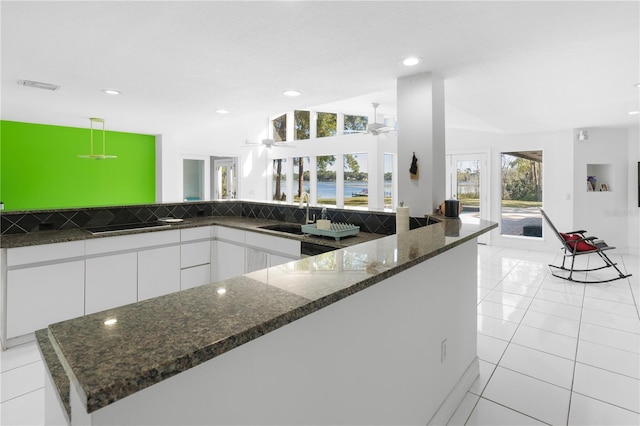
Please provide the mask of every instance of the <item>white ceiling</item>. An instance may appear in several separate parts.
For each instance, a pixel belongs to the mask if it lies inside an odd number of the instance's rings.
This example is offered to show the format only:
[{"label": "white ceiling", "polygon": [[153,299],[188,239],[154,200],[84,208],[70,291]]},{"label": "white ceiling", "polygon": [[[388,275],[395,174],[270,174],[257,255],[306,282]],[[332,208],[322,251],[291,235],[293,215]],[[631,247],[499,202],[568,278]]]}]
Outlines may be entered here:
[{"label": "white ceiling", "polygon": [[[289,110],[314,107],[369,114],[372,100],[381,103],[378,113],[395,116],[395,86],[397,77],[428,71],[438,72],[445,78],[446,122],[449,127],[516,133],[587,127],[638,125],[639,116],[629,116],[626,112],[639,109],[640,55],[640,2],[590,1],[468,1],[286,1],[282,2],[208,1],[67,1],[1,1],[1,119],[88,127],[88,117],[105,117],[108,129],[157,134],[206,134],[222,131],[241,140],[251,137],[246,122],[265,123],[265,117]],[[51,92],[17,85],[22,78],[61,85],[61,90]],[[422,56],[424,62],[411,69],[399,64],[402,58],[410,55]],[[295,88],[303,93],[297,98],[285,98],[280,92]],[[108,96],[100,91],[109,87],[123,91],[121,96]],[[231,112],[223,117],[213,112],[220,107]]]}]

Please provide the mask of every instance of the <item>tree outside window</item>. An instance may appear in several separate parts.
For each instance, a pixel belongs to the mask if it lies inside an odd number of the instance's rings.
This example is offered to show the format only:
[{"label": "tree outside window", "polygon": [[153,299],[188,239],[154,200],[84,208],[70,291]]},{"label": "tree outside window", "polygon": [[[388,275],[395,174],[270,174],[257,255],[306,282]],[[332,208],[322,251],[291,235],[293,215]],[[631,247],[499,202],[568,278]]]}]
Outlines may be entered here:
[{"label": "tree outside window", "polygon": [[337,133],[337,114],[333,113],[319,112],[317,114],[317,138],[335,136]]},{"label": "tree outside window", "polygon": [[542,237],[542,220],[539,210],[542,205],[542,151],[530,151],[506,152],[501,153],[502,209],[502,222],[501,231],[502,235],[514,235],[530,237]]},{"label": "tree outside window", "polygon": [[367,128],[368,122],[368,116],[344,115],[344,134],[361,133],[365,132]]},{"label": "tree outside window", "polygon": [[294,140],[305,140],[310,138],[310,111],[300,111],[296,110],[294,113]]},{"label": "tree outside window", "polygon": [[286,135],[286,114],[284,114],[272,120],[273,139],[277,142],[282,142],[287,140]]}]

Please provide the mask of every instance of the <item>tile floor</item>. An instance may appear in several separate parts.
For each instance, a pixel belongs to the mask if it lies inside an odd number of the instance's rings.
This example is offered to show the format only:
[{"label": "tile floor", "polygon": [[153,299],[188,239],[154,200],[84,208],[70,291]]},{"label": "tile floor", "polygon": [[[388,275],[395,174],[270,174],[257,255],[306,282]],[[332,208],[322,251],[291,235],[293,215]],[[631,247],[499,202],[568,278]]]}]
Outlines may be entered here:
[{"label": "tile floor", "polygon": [[[611,256],[623,268],[634,274],[631,278],[607,284],[590,285],[576,284],[552,277],[546,265],[558,259],[556,253],[511,249],[489,246],[479,246],[478,265],[478,352],[480,359],[480,376],[469,391],[450,420],[448,425],[521,425],[540,424],[563,425],[640,425],[640,263],[637,256]],[[44,418],[44,366],[34,342],[12,348],[0,354],[0,425],[42,425]]]}]

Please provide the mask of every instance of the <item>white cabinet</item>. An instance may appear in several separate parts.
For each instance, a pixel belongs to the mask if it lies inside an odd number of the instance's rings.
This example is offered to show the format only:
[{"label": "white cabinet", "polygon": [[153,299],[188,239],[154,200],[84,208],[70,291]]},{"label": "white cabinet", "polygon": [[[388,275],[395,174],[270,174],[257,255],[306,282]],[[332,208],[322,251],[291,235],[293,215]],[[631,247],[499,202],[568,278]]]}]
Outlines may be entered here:
[{"label": "white cabinet", "polygon": [[75,261],[7,271],[6,316],[6,326],[7,334],[4,338],[11,338],[23,335],[46,327],[50,324],[84,315],[84,260]]},{"label": "white cabinet", "polygon": [[137,252],[101,256],[86,260],[85,305],[85,314],[89,314],[135,302],[137,301]]},{"label": "white cabinet", "polygon": [[210,283],[212,279],[211,273],[212,247],[211,237],[213,232],[214,227],[200,227],[198,228],[190,228],[182,230],[180,253],[180,289],[183,290]]},{"label": "white cabinet", "polygon": [[245,248],[240,245],[223,241],[216,241],[215,257],[216,259],[215,265],[216,277],[216,281],[220,281],[229,278],[245,274]]},{"label": "white cabinet", "polygon": [[139,301],[179,291],[180,289],[181,272],[180,265],[180,246],[170,246],[161,248],[146,250],[138,252],[138,289],[137,300]]},{"label": "white cabinet", "polygon": [[180,285],[180,289],[183,290],[207,284],[212,282],[211,277],[211,268],[209,263],[205,265],[195,266],[181,270]]}]

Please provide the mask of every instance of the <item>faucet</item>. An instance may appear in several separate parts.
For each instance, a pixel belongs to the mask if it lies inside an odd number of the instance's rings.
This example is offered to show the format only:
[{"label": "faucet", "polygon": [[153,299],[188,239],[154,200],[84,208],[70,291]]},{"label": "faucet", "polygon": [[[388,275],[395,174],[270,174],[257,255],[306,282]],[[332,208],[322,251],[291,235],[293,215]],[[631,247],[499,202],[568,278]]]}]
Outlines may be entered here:
[{"label": "faucet", "polygon": [[309,218],[309,207],[310,197],[309,193],[305,192],[302,192],[300,199],[300,207],[303,207],[303,204],[306,197],[306,209],[305,224],[310,224],[315,222],[315,214],[313,214],[313,218],[311,221]]}]

